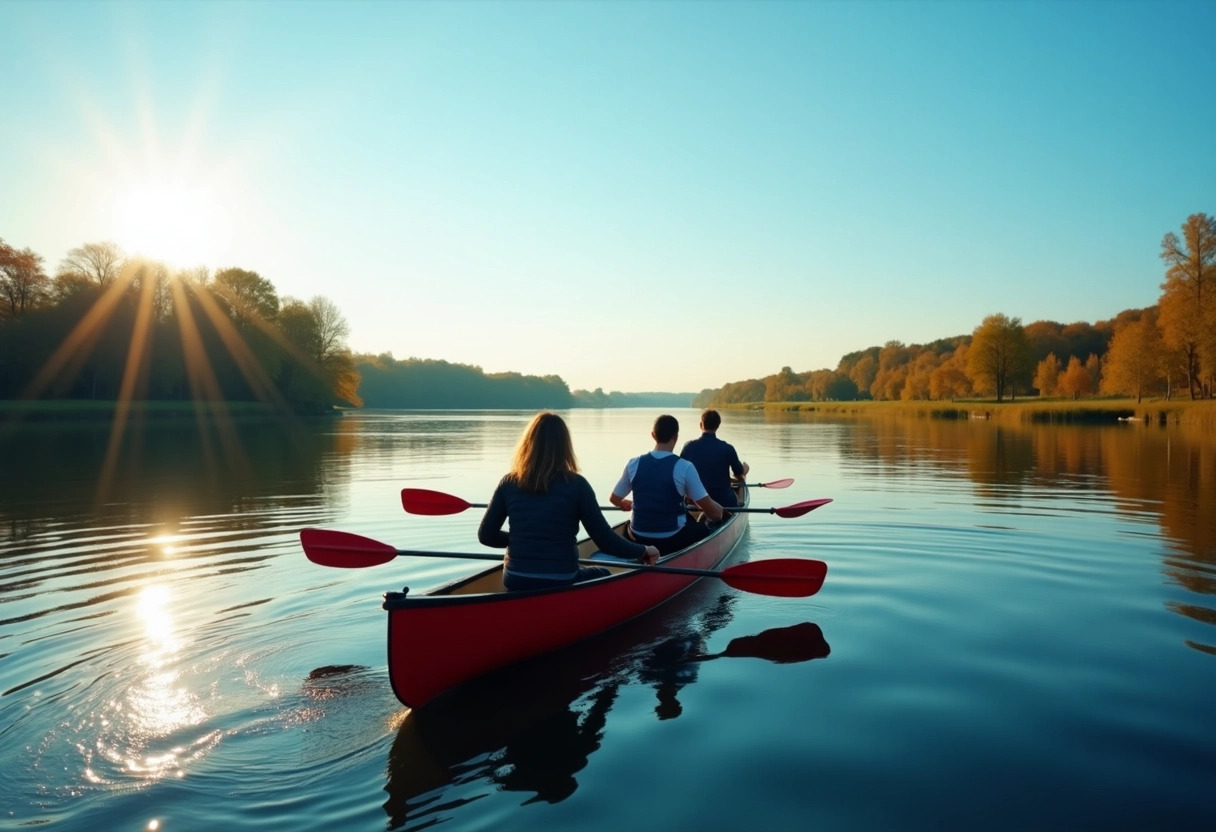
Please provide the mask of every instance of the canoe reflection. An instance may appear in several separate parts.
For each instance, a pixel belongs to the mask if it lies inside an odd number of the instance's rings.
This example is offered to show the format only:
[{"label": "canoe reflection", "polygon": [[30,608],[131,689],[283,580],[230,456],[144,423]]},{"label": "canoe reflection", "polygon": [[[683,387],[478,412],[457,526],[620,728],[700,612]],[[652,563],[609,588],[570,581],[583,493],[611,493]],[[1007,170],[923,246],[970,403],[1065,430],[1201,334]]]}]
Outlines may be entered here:
[{"label": "canoe reflection", "polygon": [[646,630],[632,624],[566,651],[512,666],[405,714],[389,754],[385,806],[392,828],[422,828],[446,820],[463,806],[497,791],[531,793],[522,803],[557,803],[571,796],[579,786],[576,777],[603,741],[609,713],[622,687],[638,683],[653,686],[658,702],[654,712],[660,720],[680,716],[679,690],[695,681],[701,662],[723,658],[757,658],[782,664],[826,657],[830,650],[818,625],[808,622],[733,639],[718,653],[703,651],[709,636],[729,622],[733,595],[724,595],[696,621],[684,623],[681,633],[645,638]]}]

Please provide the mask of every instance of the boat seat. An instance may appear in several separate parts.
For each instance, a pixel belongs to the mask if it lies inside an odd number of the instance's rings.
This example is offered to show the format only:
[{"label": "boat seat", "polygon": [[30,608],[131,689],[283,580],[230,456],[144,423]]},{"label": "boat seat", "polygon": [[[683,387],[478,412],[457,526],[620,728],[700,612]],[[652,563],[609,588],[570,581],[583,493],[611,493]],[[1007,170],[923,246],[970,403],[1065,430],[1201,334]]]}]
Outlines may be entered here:
[{"label": "boat seat", "polygon": [[597,550],[591,554],[589,559],[597,561],[601,561],[607,564],[616,563],[636,564],[638,561],[625,558],[620,558]]}]

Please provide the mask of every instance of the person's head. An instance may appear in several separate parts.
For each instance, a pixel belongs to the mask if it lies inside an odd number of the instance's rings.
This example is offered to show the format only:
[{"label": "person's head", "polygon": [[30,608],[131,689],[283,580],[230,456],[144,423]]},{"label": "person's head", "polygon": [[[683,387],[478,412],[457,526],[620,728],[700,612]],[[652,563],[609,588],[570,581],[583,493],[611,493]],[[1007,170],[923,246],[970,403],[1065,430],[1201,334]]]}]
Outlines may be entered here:
[{"label": "person's head", "polygon": [[701,427],[703,431],[715,432],[720,427],[721,421],[721,416],[715,409],[706,409],[701,415]]},{"label": "person's head", "polygon": [[666,414],[660,416],[655,420],[652,435],[657,444],[665,444],[673,441],[678,437],[679,425],[677,419],[673,416]]},{"label": "person's head", "polygon": [[527,491],[545,493],[552,478],[560,476],[564,477],[579,471],[568,428],[560,416],[553,412],[545,411],[537,414],[530,422],[517,445],[510,475],[519,486]]}]

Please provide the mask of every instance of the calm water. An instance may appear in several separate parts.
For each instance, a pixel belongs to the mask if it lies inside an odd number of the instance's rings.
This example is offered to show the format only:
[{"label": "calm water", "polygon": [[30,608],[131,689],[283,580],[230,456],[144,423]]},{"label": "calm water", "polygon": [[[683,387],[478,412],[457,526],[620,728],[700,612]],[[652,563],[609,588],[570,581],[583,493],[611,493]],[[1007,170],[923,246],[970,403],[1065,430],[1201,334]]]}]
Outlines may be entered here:
[{"label": "calm water", "polygon": [[[483,503],[506,466],[527,412],[367,413],[297,430],[252,427],[203,437],[180,425],[115,437],[104,426],[30,427],[0,436],[0,828],[126,830],[449,829],[539,830],[1072,829],[1216,829],[1216,441],[1144,425],[1007,428],[980,421],[829,421],[730,412],[722,432],[752,465],[752,482],[796,477],[791,489],[755,491],[754,506],[782,505],[826,495],[836,502],[796,520],[755,514],[736,558],[811,557],[831,564],[824,590],[809,599],[779,599],[739,593],[707,580],[666,607],[590,643],[489,678],[414,714],[396,703],[385,675],[383,591],[407,585],[417,592],[472,570],[469,561],[412,558],[361,571],[319,567],[305,560],[296,533],[305,525],[344,529],[410,548],[476,551],[477,510],[439,519],[405,515],[398,499],[403,485],[430,487]],[[568,413],[584,472],[605,500],[626,458],[648,448],[653,410]],[[694,435],[696,412],[680,411],[685,439]]]}]

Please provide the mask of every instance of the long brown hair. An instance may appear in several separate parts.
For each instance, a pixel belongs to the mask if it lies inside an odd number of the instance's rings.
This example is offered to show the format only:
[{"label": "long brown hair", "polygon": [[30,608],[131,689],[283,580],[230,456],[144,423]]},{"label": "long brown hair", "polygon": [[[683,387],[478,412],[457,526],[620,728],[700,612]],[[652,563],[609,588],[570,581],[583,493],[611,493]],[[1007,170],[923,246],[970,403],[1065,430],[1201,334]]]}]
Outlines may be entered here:
[{"label": "long brown hair", "polygon": [[547,492],[549,482],[555,477],[566,477],[579,471],[568,427],[559,415],[548,410],[535,415],[524,432],[517,446],[509,475],[519,487],[527,491],[542,493]]}]

